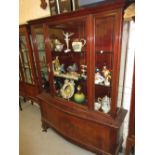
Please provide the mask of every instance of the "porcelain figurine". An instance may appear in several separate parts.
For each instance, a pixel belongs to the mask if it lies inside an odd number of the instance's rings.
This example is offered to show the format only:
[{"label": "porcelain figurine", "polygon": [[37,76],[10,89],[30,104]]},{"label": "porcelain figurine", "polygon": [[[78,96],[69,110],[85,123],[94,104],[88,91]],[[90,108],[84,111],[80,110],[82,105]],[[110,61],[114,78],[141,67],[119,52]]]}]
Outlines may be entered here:
[{"label": "porcelain figurine", "polygon": [[57,52],[61,52],[63,49],[64,45],[62,44],[56,44],[55,47],[55,51]]},{"label": "porcelain figurine", "polygon": [[67,53],[71,51],[71,49],[69,49],[69,44],[70,38],[68,38],[74,34],[75,33],[70,33],[68,32],[64,33],[63,31],[63,35],[65,36],[65,39],[64,39],[66,43],[67,49],[63,52]]},{"label": "porcelain figurine", "polygon": [[51,49],[55,51],[56,52],[61,52],[63,50],[64,44],[61,43],[60,40],[56,39],[52,40],[51,41]]},{"label": "porcelain figurine", "polygon": [[55,74],[60,74],[61,72],[61,66],[59,61],[59,57],[57,56],[56,55],[56,59],[52,61],[52,65],[53,71]]},{"label": "porcelain figurine", "polygon": [[105,79],[104,78],[100,73],[101,72],[96,72],[95,75],[95,84],[102,84],[103,83]]},{"label": "porcelain figurine", "polygon": [[106,66],[103,66],[103,68],[102,73],[105,79],[104,83],[106,87],[107,86],[110,86],[111,73],[109,69],[108,70]]},{"label": "porcelain figurine", "polygon": [[70,72],[76,72],[78,69],[77,64],[75,63],[67,67],[67,71]]},{"label": "porcelain figurine", "polygon": [[88,66],[84,65],[79,66],[81,67],[81,73],[82,71],[81,77],[85,79],[87,78],[86,71],[87,67]]},{"label": "porcelain figurine", "polygon": [[60,69],[61,73],[66,73],[65,68],[65,64],[61,64]]}]

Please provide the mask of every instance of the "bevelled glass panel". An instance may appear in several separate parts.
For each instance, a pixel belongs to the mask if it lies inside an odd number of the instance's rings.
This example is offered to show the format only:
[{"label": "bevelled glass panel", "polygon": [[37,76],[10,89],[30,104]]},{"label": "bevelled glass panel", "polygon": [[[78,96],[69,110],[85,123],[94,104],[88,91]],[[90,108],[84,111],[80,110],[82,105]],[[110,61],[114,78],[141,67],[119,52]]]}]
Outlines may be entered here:
[{"label": "bevelled glass panel", "polygon": [[25,82],[30,84],[34,84],[34,79],[32,73],[32,69],[30,61],[29,49],[28,49],[26,40],[26,36],[22,35],[20,35],[20,56],[21,66],[23,71],[24,77]]},{"label": "bevelled glass panel", "polygon": [[37,26],[37,28],[36,26],[34,30],[35,32],[36,42],[38,54],[39,64],[41,76],[41,85],[44,90],[49,90],[49,82],[48,69],[46,57],[45,46],[45,44],[43,30],[42,26]]}]

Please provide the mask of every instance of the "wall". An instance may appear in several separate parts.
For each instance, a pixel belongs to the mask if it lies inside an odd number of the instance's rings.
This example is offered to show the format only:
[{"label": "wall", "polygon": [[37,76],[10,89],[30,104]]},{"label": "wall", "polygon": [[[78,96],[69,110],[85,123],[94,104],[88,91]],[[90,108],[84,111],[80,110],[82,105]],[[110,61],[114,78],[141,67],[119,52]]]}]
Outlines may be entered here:
[{"label": "wall", "polygon": [[[123,147],[125,147],[126,143],[126,139],[128,134],[129,116],[130,109],[131,95],[132,86],[133,70],[134,61],[135,47],[135,40],[134,42],[135,34],[135,25],[133,21],[129,22],[125,22],[123,26],[122,46],[122,50],[121,52],[122,54],[121,61],[120,76],[121,77],[119,83],[119,88],[118,103],[121,104],[121,99],[124,99],[122,103],[125,110],[126,108],[128,111],[128,112],[125,118],[124,123],[123,136],[124,140]],[[126,56],[126,64],[124,67],[124,62]],[[122,91],[124,91],[123,98],[122,98],[121,93],[122,95]],[[125,76],[126,77],[123,76],[123,72],[125,73]],[[123,78],[126,78],[125,79],[123,84]],[[124,89],[123,87],[124,84]],[[125,72],[124,71],[125,70]]]},{"label": "wall", "polygon": [[[40,5],[41,1],[39,0],[19,0],[19,24],[22,24],[27,23],[25,22],[31,19],[34,19],[42,17],[48,16],[50,15],[49,4],[48,4],[46,9],[45,10],[40,7]],[[48,3],[48,0],[45,1]]]}]

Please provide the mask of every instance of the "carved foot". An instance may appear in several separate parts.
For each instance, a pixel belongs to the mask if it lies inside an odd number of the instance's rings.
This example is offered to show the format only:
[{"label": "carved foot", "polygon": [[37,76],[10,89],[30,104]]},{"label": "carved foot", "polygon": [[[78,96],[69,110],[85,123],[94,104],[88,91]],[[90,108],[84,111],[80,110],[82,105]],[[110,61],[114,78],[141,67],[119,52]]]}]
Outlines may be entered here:
[{"label": "carved foot", "polygon": [[31,103],[33,106],[33,101],[31,99]]},{"label": "carved foot", "polygon": [[47,132],[48,126],[45,122],[42,122],[42,130],[43,128],[42,132]]},{"label": "carved foot", "polygon": [[24,96],[23,101],[26,102],[26,98]]},{"label": "carved foot", "polygon": [[123,149],[122,145],[119,149],[119,152],[122,153]]}]

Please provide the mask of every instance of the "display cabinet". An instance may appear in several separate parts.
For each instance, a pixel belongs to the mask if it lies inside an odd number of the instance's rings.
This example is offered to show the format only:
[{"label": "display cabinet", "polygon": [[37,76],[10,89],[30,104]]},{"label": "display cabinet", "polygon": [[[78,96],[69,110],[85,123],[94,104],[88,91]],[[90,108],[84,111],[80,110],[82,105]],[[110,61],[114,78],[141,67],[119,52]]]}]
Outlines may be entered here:
[{"label": "display cabinet", "polygon": [[24,24],[26,25],[20,25],[19,30],[19,95],[23,96],[25,99],[29,99],[36,100],[35,96],[39,93],[37,78],[35,67],[35,63],[32,50],[30,36],[30,32],[28,26],[28,25]]},{"label": "display cabinet", "polygon": [[[127,111],[117,104],[118,88],[120,61],[120,55],[122,28],[122,18],[124,2],[120,0],[116,0],[116,1],[91,8],[83,9],[69,13],[62,14],[35,20],[32,20],[28,22],[31,28],[32,37],[38,72],[39,81],[42,87],[42,92],[37,97],[41,108],[42,122],[42,126],[45,132],[49,126],[54,129],[63,136],[69,140],[98,154],[113,155],[118,153],[123,140],[122,128],[123,130],[123,121]],[[43,83],[42,76],[45,80],[47,85],[47,89]]]}]

